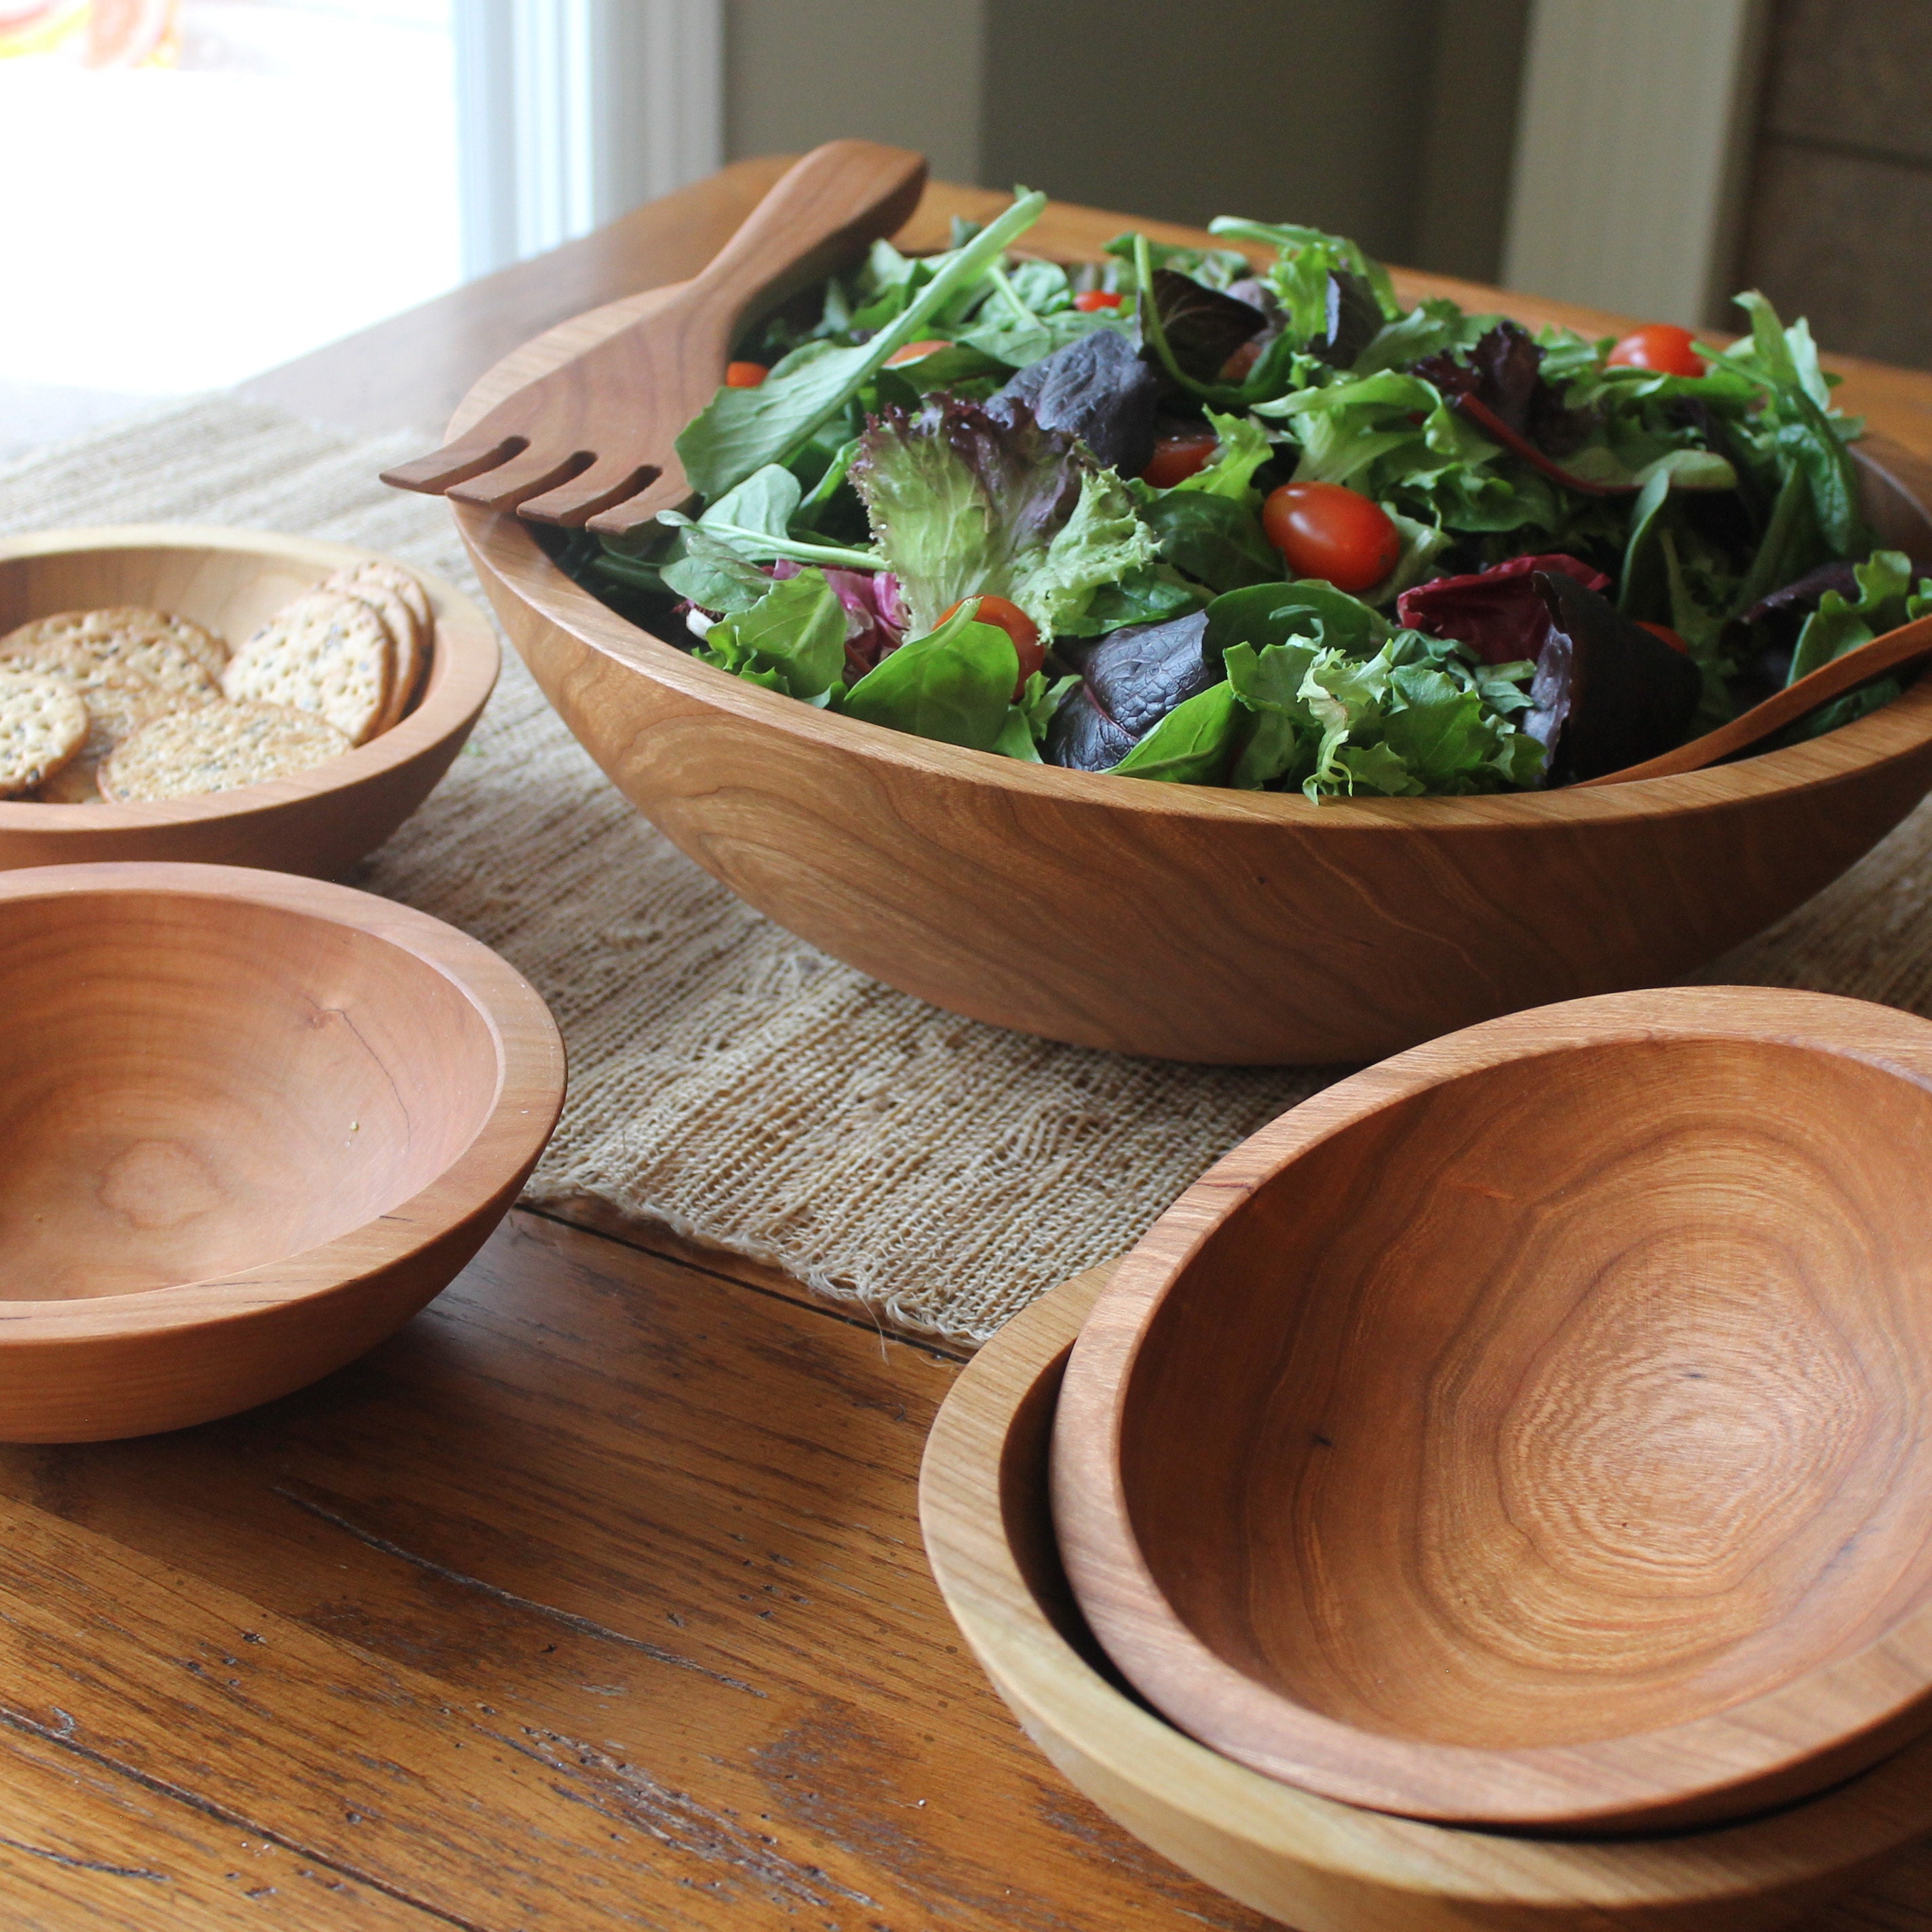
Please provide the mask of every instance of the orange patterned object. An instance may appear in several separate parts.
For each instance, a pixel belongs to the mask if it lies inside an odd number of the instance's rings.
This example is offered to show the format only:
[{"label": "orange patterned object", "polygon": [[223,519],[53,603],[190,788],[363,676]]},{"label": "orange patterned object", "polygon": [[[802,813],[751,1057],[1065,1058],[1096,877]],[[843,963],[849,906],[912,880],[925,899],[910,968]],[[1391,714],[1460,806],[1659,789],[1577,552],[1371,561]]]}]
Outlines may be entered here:
[{"label": "orange patterned object", "polygon": [[0,58],[55,54],[98,68],[172,65],[178,56],[180,41],[179,0],[0,0]]}]

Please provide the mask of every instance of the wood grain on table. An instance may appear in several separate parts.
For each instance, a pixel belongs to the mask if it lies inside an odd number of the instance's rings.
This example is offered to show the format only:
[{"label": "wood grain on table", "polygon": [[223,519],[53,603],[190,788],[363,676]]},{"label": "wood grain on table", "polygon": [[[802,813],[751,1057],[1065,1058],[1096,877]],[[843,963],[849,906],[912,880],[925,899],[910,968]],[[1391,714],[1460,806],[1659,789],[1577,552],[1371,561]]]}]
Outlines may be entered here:
[{"label": "wood grain on table", "polygon": [[[1066,1786],[1020,1732],[963,1650],[926,1573],[914,1511],[920,1444],[958,1360],[814,1299],[772,1271],[588,1206],[562,1220],[516,1213],[454,1286],[393,1340],[314,1388],[229,1422],[132,1443],[0,1452],[0,1918],[32,1932],[220,1932],[239,1927],[562,1931],[603,1927],[920,1928],[1252,1928],[1260,1922],[1136,1845]],[[490,278],[250,384],[244,392],[350,429],[437,428],[481,370],[532,333],[581,309],[694,273],[710,214],[749,208],[783,164],[747,161],[552,254]],[[1816,1924],[1820,1932],[1932,1932],[1932,1853],[1921,1852]],[[1840,397],[1900,440],[1932,452],[1932,377],[1859,365]],[[1126,217],[1056,208],[1042,242],[1070,250],[1118,232]],[[939,242],[949,212],[979,212],[1001,198],[938,186],[928,194],[914,238]]]}]

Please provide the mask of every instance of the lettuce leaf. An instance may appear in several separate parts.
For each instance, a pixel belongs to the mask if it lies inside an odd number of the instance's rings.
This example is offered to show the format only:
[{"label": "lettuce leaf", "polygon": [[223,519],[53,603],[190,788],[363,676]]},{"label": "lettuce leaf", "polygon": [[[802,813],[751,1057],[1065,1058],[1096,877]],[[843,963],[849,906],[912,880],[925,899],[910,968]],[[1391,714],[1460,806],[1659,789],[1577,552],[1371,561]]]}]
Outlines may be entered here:
[{"label": "lettuce leaf", "polygon": [[1096,592],[1150,564],[1157,553],[1154,536],[1142,524],[1126,486],[1070,434],[1040,429],[1023,408],[1008,422],[997,422],[980,405],[936,394],[915,414],[889,410],[869,424],[850,475],[866,506],[882,560],[898,579],[913,626],[929,629],[953,603],[975,594],[1004,596],[1027,611],[1046,639],[1083,621]]},{"label": "lettuce leaf", "polygon": [[1173,487],[1177,490],[1224,496],[1252,510],[1258,508],[1261,496],[1252,482],[1254,474],[1274,454],[1273,446],[1262,425],[1250,416],[1227,416],[1208,409],[1206,418],[1220,440],[1216,456],[1204,467]]},{"label": "lettuce leaf", "polygon": [[820,571],[808,569],[772,586],[752,608],[713,625],[694,653],[698,658],[746,680],[808,701],[823,698],[837,680],[845,662],[846,620],[844,605]]},{"label": "lettuce leaf", "polygon": [[1932,580],[1921,580],[1914,593],[1912,562],[1904,553],[1878,550],[1853,570],[1858,595],[1853,601],[1835,590],[1826,590],[1816,610],[1806,618],[1793,652],[1788,682],[1792,682],[1894,628],[1932,610]]}]

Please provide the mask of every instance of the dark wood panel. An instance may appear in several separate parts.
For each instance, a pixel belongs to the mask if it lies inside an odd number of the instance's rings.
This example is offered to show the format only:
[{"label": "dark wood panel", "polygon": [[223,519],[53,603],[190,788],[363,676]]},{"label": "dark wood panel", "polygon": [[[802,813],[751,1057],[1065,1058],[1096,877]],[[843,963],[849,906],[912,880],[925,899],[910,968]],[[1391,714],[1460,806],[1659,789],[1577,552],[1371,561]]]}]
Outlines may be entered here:
[{"label": "dark wood panel", "polygon": [[1780,0],[1772,25],[1763,125],[1766,134],[1932,162],[1932,8],[1924,0]]},{"label": "dark wood panel", "polygon": [[1932,364],[1932,169],[1772,140],[1762,146],[1742,251],[1739,286],[1761,287],[1786,316],[1807,315],[1819,342],[1828,349],[1922,367]]}]

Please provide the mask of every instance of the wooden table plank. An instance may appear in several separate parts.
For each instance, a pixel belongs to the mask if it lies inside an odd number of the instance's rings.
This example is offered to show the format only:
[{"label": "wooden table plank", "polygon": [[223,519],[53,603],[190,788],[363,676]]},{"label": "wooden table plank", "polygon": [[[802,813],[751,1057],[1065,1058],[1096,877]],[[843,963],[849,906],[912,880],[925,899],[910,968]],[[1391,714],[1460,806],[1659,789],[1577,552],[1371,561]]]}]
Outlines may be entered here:
[{"label": "wooden table plank", "polygon": [[926,1571],[913,1510],[917,1460],[930,1417],[956,1365],[929,1352],[554,1222],[518,1215],[454,1288],[392,1342],[314,1389],[230,1422],[143,1442],[0,1454],[0,1700],[37,1738],[188,1795],[340,1876],[469,1926],[786,1924],[1073,1928],[1258,1923],[1140,1849],[1058,1781],[965,1658]]}]

